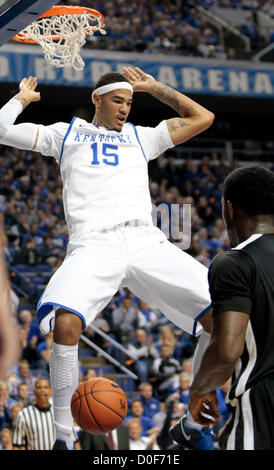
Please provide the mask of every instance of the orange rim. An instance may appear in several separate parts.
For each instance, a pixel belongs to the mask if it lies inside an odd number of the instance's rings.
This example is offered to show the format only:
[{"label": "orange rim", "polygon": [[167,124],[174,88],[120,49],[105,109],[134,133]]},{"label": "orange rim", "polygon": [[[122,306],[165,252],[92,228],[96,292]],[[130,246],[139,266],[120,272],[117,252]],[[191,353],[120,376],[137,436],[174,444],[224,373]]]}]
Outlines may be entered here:
[{"label": "orange rim", "polygon": [[[52,7],[38,18],[43,18],[62,15],[74,15],[72,14],[78,15],[86,13],[93,15],[101,19],[101,25],[104,26],[104,15],[98,11],[90,8],[74,6],[57,5]],[[36,44],[36,41],[29,39],[25,39],[23,34],[20,32],[12,38],[12,39],[18,42],[22,42]],[[59,40],[61,36],[52,36],[52,40]],[[85,31],[87,35],[92,31],[88,29]]]},{"label": "orange rim", "polygon": [[66,6],[59,5],[51,7],[47,12],[46,12],[42,15],[39,17],[41,18],[53,16],[64,15],[68,15],[88,13],[101,18],[101,21],[103,25],[104,23],[104,15],[99,12],[90,8],[74,6]]}]

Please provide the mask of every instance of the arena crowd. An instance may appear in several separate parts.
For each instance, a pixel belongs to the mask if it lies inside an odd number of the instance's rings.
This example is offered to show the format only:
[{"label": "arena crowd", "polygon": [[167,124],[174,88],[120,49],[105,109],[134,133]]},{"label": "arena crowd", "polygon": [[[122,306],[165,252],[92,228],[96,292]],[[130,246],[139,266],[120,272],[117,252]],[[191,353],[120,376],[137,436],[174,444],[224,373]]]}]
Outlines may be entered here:
[{"label": "arena crowd", "polygon": [[[89,0],[66,0],[59,3],[71,5],[81,5],[96,9],[105,15],[107,35],[102,37],[99,33],[87,39],[87,47],[91,48],[117,51],[138,52],[146,54],[173,54],[183,56],[229,59],[248,59],[258,51],[273,41],[274,34],[272,30],[267,38],[263,37],[258,26],[258,12],[262,12],[273,19],[274,13],[273,0],[153,0],[148,3],[144,0],[129,2],[125,0],[120,0],[113,2],[106,0],[93,1]],[[210,12],[213,6],[225,9],[230,8],[243,11],[244,15],[240,24],[234,27],[250,41],[250,52],[246,51],[243,45],[235,44],[235,40],[224,39],[215,25],[199,11],[199,5]]]}]

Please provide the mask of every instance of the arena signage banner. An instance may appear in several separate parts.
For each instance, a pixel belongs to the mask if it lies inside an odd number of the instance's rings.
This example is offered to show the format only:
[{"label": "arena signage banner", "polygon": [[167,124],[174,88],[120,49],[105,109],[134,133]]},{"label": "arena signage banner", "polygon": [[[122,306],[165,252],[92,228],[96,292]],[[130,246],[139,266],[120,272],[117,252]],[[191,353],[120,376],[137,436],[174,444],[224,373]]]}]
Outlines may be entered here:
[{"label": "arena signage banner", "polygon": [[264,64],[253,62],[221,61],[196,58],[168,57],[161,55],[151,55],[141,54],[83,50],[83,58],[85,62],[85,68],[81,71],[77,71],[71,68],[57,68],[47,63],[42,54],[41,50],[38,46],[12,45],[8,44],[0,48],[0,82],[18,82],[26,75],[37,75],[39,83],[51,85],[76,86],[92,87],[103,73],[111,71],[121,71],[124,65],[137,66],[163,83],[186,93],[249,97],[274,98],[274,66],[270,64]]}]

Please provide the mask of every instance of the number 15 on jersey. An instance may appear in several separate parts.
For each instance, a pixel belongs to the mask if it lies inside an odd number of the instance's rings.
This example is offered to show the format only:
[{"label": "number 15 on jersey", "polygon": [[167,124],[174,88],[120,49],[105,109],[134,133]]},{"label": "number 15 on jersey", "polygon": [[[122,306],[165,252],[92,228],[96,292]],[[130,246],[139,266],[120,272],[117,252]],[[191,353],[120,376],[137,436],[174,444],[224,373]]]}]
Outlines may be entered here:
[{"label": "number 15 on jersey", "polygon": [[[118,151],[118,147],[119,146],[110,144],[104,143],[103,144],[95,142],[91,146],[93,158],[92,157],[91,165],[100,165],[99,155],[102,155],[102,163],[107,165],[116,166],[120,163],[119,162],[118,154],[114,152]],[[98,148],[98,147],[102,146],[102,149]]]}]

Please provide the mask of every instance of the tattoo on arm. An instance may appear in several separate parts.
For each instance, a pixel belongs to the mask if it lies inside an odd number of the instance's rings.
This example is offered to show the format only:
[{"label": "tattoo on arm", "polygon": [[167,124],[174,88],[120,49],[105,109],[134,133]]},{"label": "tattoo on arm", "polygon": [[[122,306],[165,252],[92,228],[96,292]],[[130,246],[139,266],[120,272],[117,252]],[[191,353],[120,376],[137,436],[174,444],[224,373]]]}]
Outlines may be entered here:
[{"label": "tattoo on arm", "polygon": [[185,122],[183,119],[177,118],[179,119],[175,119],[167,121],[167,124],[168,128],[171,132],[175,132],[180,129],[184,127],[189,126],[190,124]]},{"label": "tattoo on arm", "polygon": [[18,98],[21,103],[22,103],[23,107],[26,107],[27,105],[27,99],[23,97],[19,97],[21,98]]},{"label": "tattoo on arm", "polygon": [[178,99],[176,91],[164,85],[160,84],[156,84],[152,87],[156,97],[162,101],[168,104],[179,113],[179,106]]},{"label": "tattoo on arm", "polygon": [[168,105],[172,108],[180,115],[184,117],[190,116],[195,113],[195,106],[191,104],[181,103],[179,98],[180,94],[176,91],[169,87],[162,84],[156,83],[152,88],[152,94],[158,99]]}]

